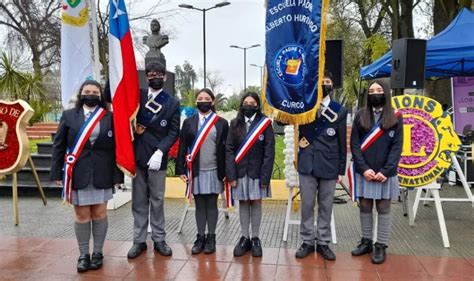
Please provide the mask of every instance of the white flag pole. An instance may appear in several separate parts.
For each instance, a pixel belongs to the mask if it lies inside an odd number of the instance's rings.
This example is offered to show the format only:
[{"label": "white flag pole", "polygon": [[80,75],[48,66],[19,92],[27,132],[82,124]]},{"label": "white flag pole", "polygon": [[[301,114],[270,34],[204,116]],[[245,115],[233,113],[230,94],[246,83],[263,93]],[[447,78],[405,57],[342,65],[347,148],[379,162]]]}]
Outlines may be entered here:
[{"label": "white flag pole", "polygon": [[98,44],[97,13],[97,9],[96,5],[95,0],[89,0],[90,2],[90,8],[91,12],[90,13],[92,28],[92,32],[93,54],[93,75],[95,80],[101,82],[100,69],[99,48]]}]

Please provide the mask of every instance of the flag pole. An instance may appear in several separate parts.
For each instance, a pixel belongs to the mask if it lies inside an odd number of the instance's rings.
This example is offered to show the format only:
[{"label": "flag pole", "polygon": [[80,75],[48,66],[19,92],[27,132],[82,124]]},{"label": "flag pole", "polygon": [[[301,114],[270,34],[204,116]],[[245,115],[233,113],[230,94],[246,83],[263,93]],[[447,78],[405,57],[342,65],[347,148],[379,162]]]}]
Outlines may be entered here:
[{"label": "flag pole", "polygon": [[95,80],[100,82],[101,80],[100,71],[100,67],[99,50],[98,39],[97,10],[95,0],[89,0],[90,4],[90,13],[92,29],[93,56],[92,60],[93,62],[93,75]]}]

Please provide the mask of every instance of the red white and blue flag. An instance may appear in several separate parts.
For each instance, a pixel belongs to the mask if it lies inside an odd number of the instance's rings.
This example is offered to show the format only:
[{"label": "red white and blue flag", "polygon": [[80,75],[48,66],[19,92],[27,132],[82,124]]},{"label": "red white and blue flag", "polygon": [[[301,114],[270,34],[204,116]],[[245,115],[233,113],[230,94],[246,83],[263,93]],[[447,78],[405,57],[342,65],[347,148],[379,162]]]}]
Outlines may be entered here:
[{"label": "red white and blue flag", "polygon": [[135,175],[135,163],[133,147],[133,135],[131,126],[131,122],[136,116],[139,106],[139,87],[138,76],[133,46],[128,17],[124,0],[110,0],[109,21],[110,28],[109,39],[109,70],[110,88],[112,100],[115,138],[116,146],[116,159],[118,167],[126,174],[133,176]]}]

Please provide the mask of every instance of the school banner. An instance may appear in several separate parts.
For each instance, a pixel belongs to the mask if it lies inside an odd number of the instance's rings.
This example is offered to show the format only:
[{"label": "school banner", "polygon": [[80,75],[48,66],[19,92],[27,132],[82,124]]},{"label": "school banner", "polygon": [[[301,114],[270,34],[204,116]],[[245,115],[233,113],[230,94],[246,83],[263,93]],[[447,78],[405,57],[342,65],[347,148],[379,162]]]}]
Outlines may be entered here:
[{"label": "school banner", "polygon": [[322,96],[321,82],[323,78],[325,58],[325,49],[326,17],[329,4],[329,0],[268,0],[266,6],[266,61],[265,74],[262,92],[262,97],[264,104],[264,111],[269,115],[276,112],[276,119],[290,124],[304,124],[314,121]]}]

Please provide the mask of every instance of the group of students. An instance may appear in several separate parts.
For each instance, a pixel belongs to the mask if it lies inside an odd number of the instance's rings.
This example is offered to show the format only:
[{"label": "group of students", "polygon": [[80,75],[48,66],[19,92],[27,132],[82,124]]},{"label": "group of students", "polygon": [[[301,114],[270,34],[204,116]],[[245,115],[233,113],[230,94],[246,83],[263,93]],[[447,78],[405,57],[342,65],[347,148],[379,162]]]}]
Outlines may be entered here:
[{"label": "group of students", "polygon": [[[210,89],[202,89],[196,93],[196,114],[184,120],[181,130],[179,101],[162,90],[167,70],[161,63],[151,62],[144,71],[150,87],[140,93],[140,106],[134,133],[134,148],[137,172],[132,182],[132,211],[134,219],[133,245],[127,255],[129,259],[138,258],[147,248],[147,229],[150,224],[154,249],[163,256],[172,256],[172,250],[166,242],[164,207],[165,181],[169,149],[179,137],[179,147],[175,172],[187,186],[187,197],[194,199],[196,210],[197,237],[192,248],[192,254],[213,254],[216,250],[216,229],[218,218],[218,197],[228,186],[233,200],[237,201],[242,235],[234,249],[234,256],[241,256],[249,252],[255,257],[263,256],[260,228],[262,217],[262,199],[271,197],[270,183],[275,155],[275,140],[271,120],[262,113],[259,95],[250,91],[242,96],[237,116],[230,123],[216,114],[215,97]],[[114,186],[123,183],[123,175],[115,164],[115,148],[112,113],[108,109],[109,94],[96,81],[85,81],[78,92],[76,108],[64,111],[53,144],[53,161],[50,178],[64,186],[64,197],[74,205],[75,217],[74,228],[80,252],[77,267],[78,272],[101,268],[103,264],[103,246],[108,228],[106,202],[112,198]],[[384,263],[390,228],[390,199],[397,195],[398,187],[396,168],[401,154],[402,138],[402,123],[400,117],[395,115],[390,103],[390,90],[384,82],[376,81],[369,86],[366,105],[356,115],[352,129],[351,144],[360,209],[362,239],[352,253],[355,257],[375,251],[372,259],[374,263]],[[335,255],[329,247],[331,214],[336,183],[341,183],[346,167],[346,130],[347,110],[329,97],[332,91],[332,75],[325,71],[323,82],[323,99],[315,121],[299,127],[298,167],[302,204],[300,232],[302,241],[295,258],[303,258],[316,251],[328,260],[335,260]],[[374,200],[378,214],[377,242],[373,245],[372,236],[372,209]],[[366,147],[363,142],[374,128],[380,128],[382,132],[373,145]],[[316,200],[318,204],[317,228],[314,227],[314,209]],[[93,237],[94,247],[91,256],[89,246],[91,232]]]}]

